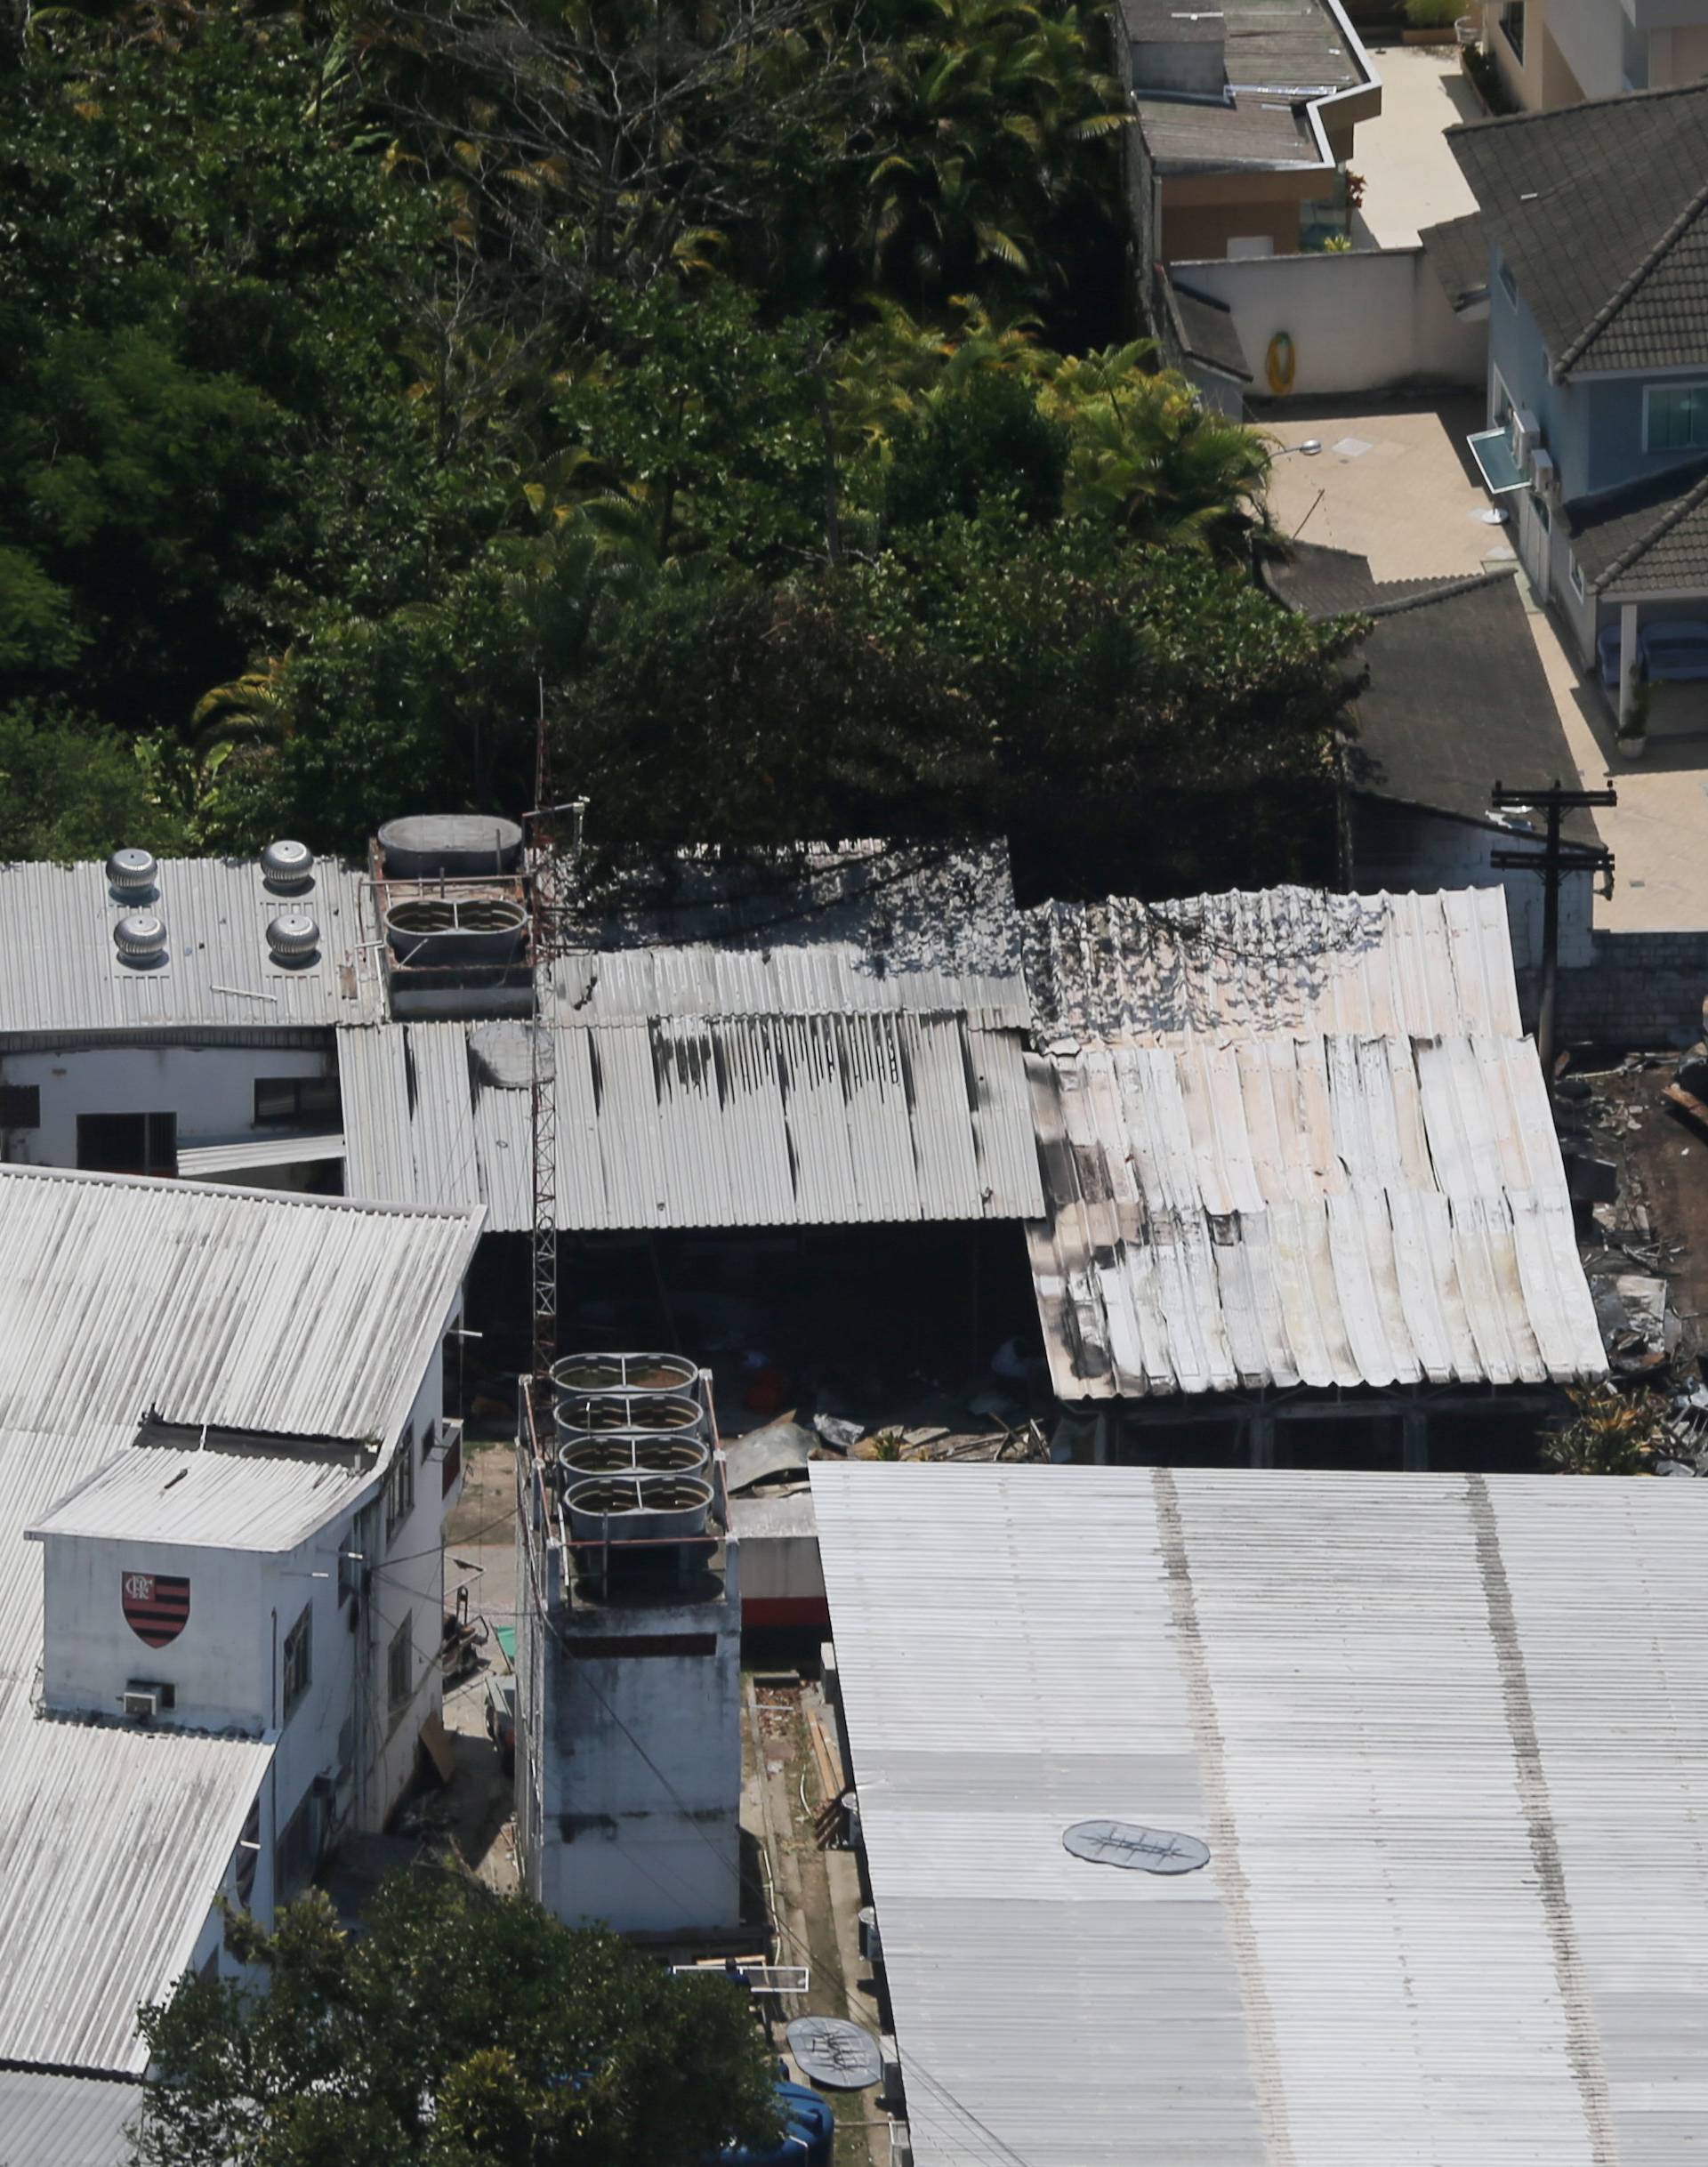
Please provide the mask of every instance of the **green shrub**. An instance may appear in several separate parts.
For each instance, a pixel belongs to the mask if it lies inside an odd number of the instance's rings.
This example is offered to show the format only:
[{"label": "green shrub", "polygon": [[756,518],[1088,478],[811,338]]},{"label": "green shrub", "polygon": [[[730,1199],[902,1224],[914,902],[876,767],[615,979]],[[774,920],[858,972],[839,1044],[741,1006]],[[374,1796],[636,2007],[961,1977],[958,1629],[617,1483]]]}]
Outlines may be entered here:
[{"label": "green shrub", "polygon": [[1405,0],[1405,13],[1409,28],[1421,30],[1451,28],[1462,10],[1462,0]]}]

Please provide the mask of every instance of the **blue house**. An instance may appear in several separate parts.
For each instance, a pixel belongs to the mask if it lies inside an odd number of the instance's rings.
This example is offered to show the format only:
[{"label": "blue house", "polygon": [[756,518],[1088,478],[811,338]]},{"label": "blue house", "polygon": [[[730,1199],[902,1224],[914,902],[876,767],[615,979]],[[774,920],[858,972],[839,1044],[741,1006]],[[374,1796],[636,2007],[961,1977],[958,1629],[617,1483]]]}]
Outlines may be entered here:
[{"label": "blue house", "polygon": [[1639,681],[1708,678],[1708,83],[1462,125],[1446,134],[1480,209],[1422,237],[1456,310],[1488,313],[1488,423],[1469,444],[1492,495],[1511,513],[1517,552],[1533,584],[1570,624],[1585,669],[1598,671],[1626,717]]}]

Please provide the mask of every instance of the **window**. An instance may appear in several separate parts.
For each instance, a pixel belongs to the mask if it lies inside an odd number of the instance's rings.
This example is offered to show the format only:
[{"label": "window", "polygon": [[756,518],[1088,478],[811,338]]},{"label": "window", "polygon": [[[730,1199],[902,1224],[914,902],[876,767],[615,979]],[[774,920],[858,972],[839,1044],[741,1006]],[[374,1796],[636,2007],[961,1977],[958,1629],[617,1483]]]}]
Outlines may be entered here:
[{"label": "window", "polygon": [[1544,535],[1550,532],[1551,522],[1549,506],[1545,499],[1539,494],[1533,494],[1531,499],[1532,508],[1540,528]]},{"label": "window", "polygon": [[1498,266],[1498,276],[1501,286],[1510,304],[1516,306],[1518,299],[1518,289],[1515,277],[1510,266],[1503,256]]},{"label": "window", "polygon": [[386,1536],[389,1542],[413,1509],[415,1500],[415,1466],[412,1425],[404,1433],[388,1473],[385,1485]]},{"label": "window", "polygon": [[1525,0],[1506,0],[1501,10],[1499,20],[1502,32],[1516,59],[1522,64],[1525,52]]},{"label": "window", "polygon": [[35,1129],[40,1126],[39,1087],[32,1085],[0,1085],[0,1129]]},{"label": "window", "polygon": [[286,1635],[283,1653],[283,1711],[285,1720],[288,1720],[307,1692],[311,1681],[311,1605],[305,1607]]},{"label": "window", "polygon": [[430,1422],[423,1427],[419,1457],[421,1462],[425,1463],[432,1451],[436,1441],[435,1425]]},{"label": "window", "polygon": [[311,1790],[298,1808],[278,1839],[275,1850],[275,1902],[281,1905],[294,1897],[310,1880],[320,1856],[323,1818],[320,1800]]},{"label": "window", "polygon": [[324,1075],[280,1078],[258,1078],[254,1084],[254,1124],[258,1126],[271,1124],[300,1124],[316,1119],[338,1117],[341,1108],[337,1083]]},{"label": "window", "polygon": [[407,1615],[389,1644],[387,1664],[388,1707],[394,1717],[409,1701],[413,1688],[412,1616]]},{"label": "window", "polygon": [[176,1116],[171,1112],[141,1114],[102,1114],[78,1116],[77,1127],[77,1163],[79,1169],[127,1174],[175,1176],[177,1172]]},{"label": "window", "polygon": [[1586,600],[1586,590],[1583,571],[1574,554],[1568,554],[1567,561],[1569,580],[1574,593],[1580,601]]},{"label": "window", "polygon": [[1708,383],[1691,385],[1647,386],[1645,393],[1645,450],[1655,451],[1708,447]]},{"label": "window", "polygon": [[341,1606],[361,1591],[365,1572],[373,1561],[376,1517],[375,1507],[369,1505],[359,1512],[340,1542],[338,1567],[338,1599]]}]

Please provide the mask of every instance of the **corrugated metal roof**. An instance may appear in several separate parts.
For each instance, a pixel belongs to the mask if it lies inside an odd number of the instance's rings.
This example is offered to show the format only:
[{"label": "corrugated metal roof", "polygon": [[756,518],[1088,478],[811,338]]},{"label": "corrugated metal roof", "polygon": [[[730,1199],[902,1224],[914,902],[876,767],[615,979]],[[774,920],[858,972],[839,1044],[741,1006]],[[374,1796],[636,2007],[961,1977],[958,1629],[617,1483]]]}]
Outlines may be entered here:
[{"label": "corrugated metal roof", "polygon": [[722,1020],[791,1016],[964,1015],[984,1028],[1027,1027],[1031,1013],[1020,972],[965,974],[929,966],[900,968],[853,941],[753,950],[699,945],[571,955],[559,966],[557,983],[560,1023],[587,1027],[661,1019]]},{"label": "corrugated metal roof", "polygon": [[34,1714],[24,1682],[0,1683],[0,2057],[87,2069],[140,2073],[148,2058],[135,2028],[138,2004],[161,1997],[186,1966],[230,1864],[243,1823],[274,1752],[274,1743],[56,1720]]},{"label": "corrugated metal roof", "polygon": [[[164,859],[160,863],[155,899],[143,906],[163,917],[170,937],[167,961],[158,967],[138,971],[117,961],[112,927],[132,905],[115,900],[102,864],[33,861],[0,865],[0,950],[7,963],[0,979],[0,1035],[121,1033],[190,1026],[223,1031],[328,1026],[383,1012],[374,956],[362,955],[365,919],[361,875],[329,858],[317,861],[312,882],[302,894],[285,898],[266,890],[255,859]],[[322,937],[317,962],[281,969],[270,957],[264,932],[272,917],[302,910],[316,918]]]},{"label": "corrugated metal roof", "polygon": [[[133,2023],[137,2002],[160,1994],[189,1957],[272,1749],[268,1744],[38,1719],[29,1700],[42,1646],[42,1559],[23,1532],[130,1445],[150,1407],[165,1421],[306,1438],[391,1440],[404,1422],[479,1236],[478,1215],[394,1210],[270,1192],[0,1166],[0,2058],[128,2071],[143,2066]],[[294,1500],[180,1484],[172,1539],[203,1540],[223,1508],[252,1530],[327,1502],[311,1467]]]},{"label": "corrugated metal roof", "polygon": [[1343,897],[1289,889],[1157,905],[1050,906],[1027,914],[1028,972],[1051,1051],[1029,1062],[1047,1212],[1027,1232],[1054,1388],[1065,1398],[1203,1392],[1267,1386],[1574,1382],[1604,1374],[1602,1343],[1580,1265],[1557,1137],[1533,1045],[1521,1036],[1505,907],[1498,889],[1403,897]]},{"label": "corrugated metal roof", "polygon": [[1152,904],[1123,898],[1089,905],[1049,903],[1023,914],[1027,976],[1042,1034],[1156,1044],[1193,1035],[1344,1033],[1431,1037],[1468,1032],[1521,1035],[1503,891],[1497,887],[1419,895],[1341,895],[1294,887]]},{"label": "corrugated metal roof", "polygon": [[[409,1211],[272,1193],[4,1165],[0,1170],[0,1427],[69,1438],[111,1431],[101,1459],[129,1440],[142,1416],[286,1436],[387,1440],[402,1423],[479,1237],[478,1217],[448,1211]],[[61,1490],[100,1461],[68,1470]]]},{"label": "corrugated metal roof", "polygon": [[133,2157],[125,2131],[142,2103],[143,2089],[139,2085],[103,2080],[0,2069],[0,2139],[7,2147],[5,2157],[23,2167],[121,2167]]},{"label": "corrugated metal roof", "polygon": [[176,1157],[181,1179],[218,1179],[244,1172],[342,1159],[345,1143],[341,1132],[311,1134],[277,1133],[214,1144],[181,1147]]},{"label": "corrugated metal roof", "polygon": [[[1699,1486],[1615,1480],[815,1464],[812,1482],[865,1840],[919,2167],[1671,2167],[1708,2147],[1708,1617],[1698,1598],[1708,1554],[1708,1497]],[[1062,1849],[1068,1825],[1107,1815],[1201,1837],[1213,1854],[1204,1870],[1169,1879],[1084,1863]]]},{"label": "corrugated metal roof", "polygon": [[379,1455],[322,1446],[289,1449],[274,1441],[265,1446],[222,1436],[200,1442],[170,1442],[152,1428],[30,1526],[31,1536],[129,1537],[178,1544],[273,1552],[289,1551],[354,1502],[378,1474]]},{"label": "corrugated metal roof", "polygon": [[1577,1256],[1571,1207],[1539,1067],[1530,1043],[1491,1038],[1428,1041],[1338,1035],[1094,1050],[1031,1062],[1049,1206],[1028,1231],[1033,1269],[1055,1389],[1063,1397],[1213,1391],[1260,1386],[1570,1382],[1601,1375],[1606,1365],[1592,1305]]},{"label": "corrugated metal roof", "polygon": [[[984,1028],[957,1012],[877,1011],[656,1018],[560,1028],[555,1035],[560,1225],[575,1231],[1035,1217],[1043,1205],[1019,1034]],[[338,1034],[350,1191],[399,1200],[479,1198],[494,1230],[520,1230],[531,1223],[531,1102],[527,1088],[495,1084],[469,1052],[470,1026],[386,1027]]]}]

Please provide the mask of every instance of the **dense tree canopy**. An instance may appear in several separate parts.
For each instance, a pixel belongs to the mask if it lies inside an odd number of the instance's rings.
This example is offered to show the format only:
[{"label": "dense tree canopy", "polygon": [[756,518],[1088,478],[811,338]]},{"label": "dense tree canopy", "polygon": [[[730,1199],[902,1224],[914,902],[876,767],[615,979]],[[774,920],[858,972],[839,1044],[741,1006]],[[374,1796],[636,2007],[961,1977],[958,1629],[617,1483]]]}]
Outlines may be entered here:
[{"label": "dense tree canopy", "polygon": [[315,1891],[285,1911],[270,1934],[243,1920],[231,1931],[265,1971],[269,1993],[192,1978],[143,2019],[157,2081],[148,2092],[135,2155],[148,2167],[695,2167],[729,2143],[774,2139],[777,2125],[769,2059],[745,1994],[720,1981],[681,1978],[606,1931],[568,1930],[526,1898],[502,1898],[457,1873],[424,1870],[387,1877],[358,1938],[339,1929],[326,1896]]},{"label": "dense tree canopy", "polygon": [[[1291,622],[1240,578],[1268,466],[1261,439],[1206,411],[1143,343],[1123,345],[1117,100],[1101,68],[1100,14],[1054,0],[344,0],[338,9],[143,0],[91,16],[0,7],[0,850],[99,851],[123,832],[164,847],[237,847],[280,828],[345,848],[401,808],[526,806],[543,711],[560,779],[592,797],[594,833],[729,840],[877,826],[1008,825],[1030,853],[1141,882],[1197,860],[1192,822],[1240,839],[1217,879],[1301,869],[1300,809],[1320,804],[1344,638]],[[1148,832],[1163,807],[1180,816],[1160,852]],[[1227,821],[1241,792],[1263,809]]]}]

